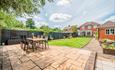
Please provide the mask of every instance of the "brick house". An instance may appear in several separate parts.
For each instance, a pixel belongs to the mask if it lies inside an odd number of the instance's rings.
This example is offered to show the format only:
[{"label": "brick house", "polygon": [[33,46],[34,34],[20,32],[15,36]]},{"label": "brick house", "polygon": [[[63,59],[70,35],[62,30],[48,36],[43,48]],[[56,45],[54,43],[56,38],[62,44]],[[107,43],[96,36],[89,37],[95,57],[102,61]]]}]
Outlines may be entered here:
[{"label": "brick house", "polygon": [[97,27],[101,24],[99,24],[95,22],[87,22],[85,23],[79,27],[78,35],[81,36],[93,36],[97,31]]},{"label": "brick house", "polygon": [[104,39],[108,39],[115,40],[115,22],[109,21],[107,21],[107,22],[98,27],[98,39],[100,40]]}]

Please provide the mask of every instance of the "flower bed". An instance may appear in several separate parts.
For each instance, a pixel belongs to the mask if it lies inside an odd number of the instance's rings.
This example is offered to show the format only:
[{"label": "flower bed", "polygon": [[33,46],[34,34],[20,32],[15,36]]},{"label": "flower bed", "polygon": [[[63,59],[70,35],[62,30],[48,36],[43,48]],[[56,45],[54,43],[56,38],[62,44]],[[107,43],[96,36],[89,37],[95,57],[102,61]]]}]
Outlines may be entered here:
[{"label": "flower bed", "polygon": [[110,54],[115,55],[115,41],[109,41],[105,40],[107,41],[103,41],[101,44],[103,48],[103,53],[108,54]]}]

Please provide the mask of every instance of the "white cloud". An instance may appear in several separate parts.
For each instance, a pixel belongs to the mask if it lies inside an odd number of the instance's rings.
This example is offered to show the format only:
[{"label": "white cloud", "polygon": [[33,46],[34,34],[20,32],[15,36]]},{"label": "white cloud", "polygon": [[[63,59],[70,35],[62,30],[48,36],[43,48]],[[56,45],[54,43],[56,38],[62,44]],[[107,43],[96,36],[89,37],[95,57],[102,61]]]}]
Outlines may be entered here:
[{"label": "white cloud", "polygon": [[115,15],[113,16],[112,16],[106,19],[105,22],[108,21],[114,21],[115,23]]},{"label": "white cloud", "polygon": [[43,18],[39,17],[33,17],[32,19],[35,21],[40,21],[45,20]]},{"label": "white cloud", "polygon": [[24,21],[24,23],[27,19],[20,17],[15,18],[20,21]]},{"label": "white cloud", "polygon": [[36,21],[35,22],[36,24],[35,25],[36,27],[40,27],[46,25],[48,25],[48,23],[41,21],[40,22]]},{"label": "white cloud", "polygon": [[57,2],[58,7],[59,6],[63,6],[71,3],[71,0],[61,0]]},{"label": "white cloud", "polygon": [[87,15],[88,12],[87,11],[83,11],[82,15],[84,16]]},{"label": "white cloud", "polygon": [[51,15],[49,19],[50,21],[57,22],[63,22],[68,20],[71,19],[72,16],[68,14],[60,13],[55,13]]},{"label": "white cloud", "polygon": [[26,18],[19,17],[15,18],[19,21],[23,22],[23,24],[25,24],[27,20]]}]

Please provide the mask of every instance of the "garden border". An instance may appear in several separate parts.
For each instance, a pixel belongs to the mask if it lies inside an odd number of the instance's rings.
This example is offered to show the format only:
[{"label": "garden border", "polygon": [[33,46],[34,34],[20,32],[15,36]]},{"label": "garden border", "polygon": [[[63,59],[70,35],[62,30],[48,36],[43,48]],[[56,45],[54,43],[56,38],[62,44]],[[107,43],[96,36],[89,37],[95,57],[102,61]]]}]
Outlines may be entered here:
[{"label": "garden border", "polygon": [[91,41],[93,38],[91,36],[91,38],[87,44],[86,44],[82,47],[81,48],[81,49],[88,45]]},{"label": "garden border", "polygon": [[85,66],[84,70],[95,70],[95,66],[96,62],[97,54],[96,52],[92,52]]},{"label": "garden border", "polygon": [[113,49],[109,49],[103,48],[103,52],[104,54],[108,54],[115,55],[115,50]]}]

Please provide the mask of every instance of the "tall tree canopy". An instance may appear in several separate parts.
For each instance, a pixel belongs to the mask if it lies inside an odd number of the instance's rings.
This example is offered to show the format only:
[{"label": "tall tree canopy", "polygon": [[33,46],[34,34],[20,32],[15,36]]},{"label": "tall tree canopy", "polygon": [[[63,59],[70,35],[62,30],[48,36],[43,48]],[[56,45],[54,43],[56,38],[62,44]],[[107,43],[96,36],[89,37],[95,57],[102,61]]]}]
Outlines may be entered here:
[{"label": "tall tree canopy", "polygon": [[52,29],[48,26],[41,26],[40,28],[46,35],[50,32],[51,32]]},{"label": "tall tree canopy", "polygon": [[74,25],[72,26],[71,27],[72,32],[77,32],[77,25]]},{"label": "tall tree canopy", "polygon": [[52,2],[54,0],[0,0],[0,10],[4,10],[11,13],[14,12],[18,14],[26,13],[30,13],[28,14],[35,12],[39,12],[39,8],[45,5],[46,1]]},{"label": "tall tree canopy", "polygon": [[40,29],[42,31],[47,35],[48,34],[51,32],[61,32],[62,30],[58,28],[51,28],[48,26],[41,26]]},{"label": "tall tree canopy", "polygon": [[7,28],[24,28],[24,25],[20,22],[17,20],[16,20],[15,16],[10,15],[4,12],[0,11],[0,27]]},{"label": "tall tree canopy", "polygon": [[29,29],[34,29],[35,28],[35,24],[33,20],[30,18],[28,19],[27,19],[26,23],[26,27],[31,28]]}]

